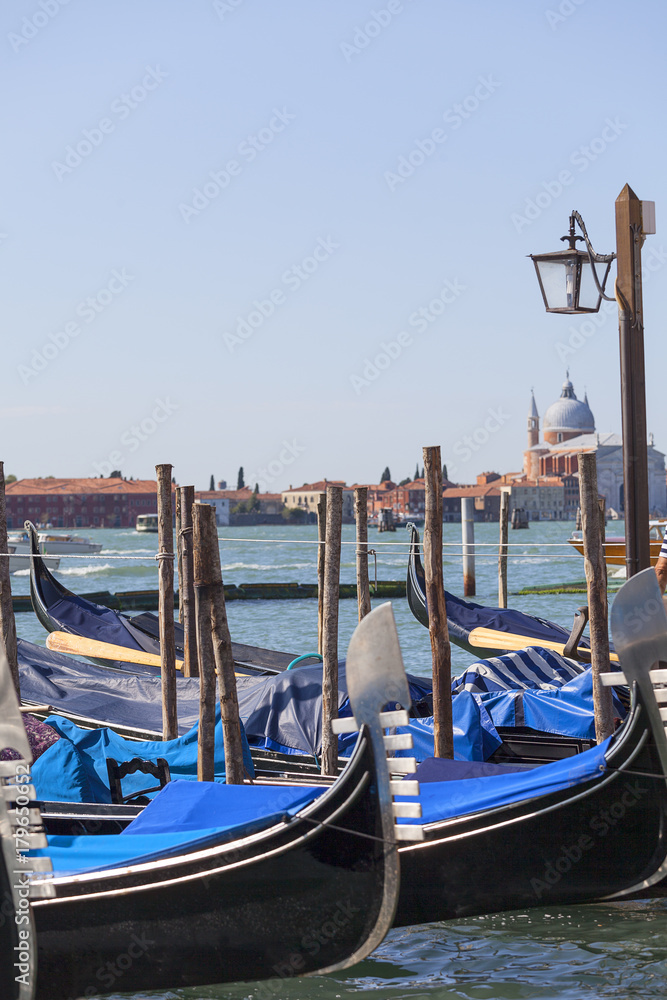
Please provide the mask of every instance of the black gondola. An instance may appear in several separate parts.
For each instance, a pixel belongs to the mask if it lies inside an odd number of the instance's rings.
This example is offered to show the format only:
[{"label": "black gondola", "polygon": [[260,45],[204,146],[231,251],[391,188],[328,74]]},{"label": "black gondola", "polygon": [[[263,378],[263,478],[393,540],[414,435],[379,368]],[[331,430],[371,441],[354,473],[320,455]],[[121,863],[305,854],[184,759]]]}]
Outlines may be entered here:
[{"label": "black gondola", "polygon": [[[76,595],[59,582],[49,571],[39,550],[37,531],[31,522],[26,521],[25,526],[29,533],[31,542],[30,590],[33,607],[39,621],[48,632],[62,631],[153,654],[160,654],[158,617],[150,612],[130,617]],[[286,669],[297,658],[296,654],[232,642],[232,650],[237,671],[253,674],[276,674]],[[183,657],[184,634],[182,625],[175,623],[176,656]],[[159,668],[145,665],[133,665],[129,668],[137,672],[159,674]],[[100,660],[94,661],[123,668],[127,665],[113,661]]]},{"label": "black gondola", "polygon": [[[124,835],[83,837],[52,842],[43,854],[54,863],[55,873],[32,875],[31,886],[53,896],[32,902],[38,950],[36,999],[59,1000],[113,990],[128,992],[330,972],[359,961],[381,942],[393,919],[399,887],[399,868],[395,840],[407,832],[396,827],[395,815],[418,815],[419,804],[394,805],[382,730],[392,719],[379,715],[387,702],[409,705],[409,694],[390,605],[383,605],[360,623],[348,650],[348,685],[361,730],[353,755],[340,778],[329,789],[287,789],[268,812],[252,804],[266,789],[191,782],[171,783],[138,818],[143,833],[126,828]],[[150,832],[151,816],[176,816],[177,841],[169,845]],[[18,712],[5,657],[3,719]],[[234,823],[225,811],[231,802],[242,808],[242,821]],[[180,802],[199,812],[189,825]],[[5,962],[2,996],[11,996]],[[384,654],[380,663],[375,655],[379,646]],[[2,939],[4,961],[9,944]],[[169,792],[173,803],[160,798]]]},{"label": "black gondola", "polygon": [[[421,784],[424,842],[401,847],[402,882],[396,923],[412,924],[539,905],[573,904],[622,897],[641,891],[646,893],[667,875],[667,739],[665,735],[667,691],[667,618],[653,569],[633,576],[617,595],[611,610],[612,633],[624,673],[614,679],[632,686],[632,706],[628,717],[608,743],[570,760],[573,785],[541,794],[534,784],[567,770],[565,760],[511,777],[482,777],[475,781],[444,781],[441,788]],[[538,793],[514,800],[506,792],[503,804],[501,784],[511,779],[525,793],[530,785]],[[576,771],[589,760],[594,767],[583,781],[575,781]],[[454,761],[442,765],[451,772]],[[434,787],[434,796],[429,802],[429,788]]]},{"label": "black gondola", "polygon": [[[450,640],[476,657],[481,654],[486,658],[498,656],[508,652],[507,648],[500,647],[493,649],[473,645],[470,635],[477,627],[531,638],[538,647],[541,641],[559,642],[566,646],[571,636],[570,632],[561,626],[548,620],[511,609],[489,608],[472,602],[468,602],[446,591],[447,620]],[[411,532],[407,577],[407,596],[409,606],[415,618],[428,629],[428,613],[425,592],[425,577],[419,551],[419,532],[414,524],[410,523],[406,526]],[[580,649],[589,649],[589,643],[585,637],[581,637],[577,644]],[[516,649],[512,644],[509,649]]]}]

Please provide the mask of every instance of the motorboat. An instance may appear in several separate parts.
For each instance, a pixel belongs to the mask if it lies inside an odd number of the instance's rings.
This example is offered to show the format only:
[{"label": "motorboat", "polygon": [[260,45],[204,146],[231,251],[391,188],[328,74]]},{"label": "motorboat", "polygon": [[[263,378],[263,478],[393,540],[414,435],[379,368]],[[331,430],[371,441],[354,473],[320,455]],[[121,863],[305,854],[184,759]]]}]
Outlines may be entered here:
[{"label": "motorboat", "polygon": [[[603,543],[605,561],[608,566],[626,566],[626,559],[625,536],[606,536]],[[659,557],[667,524],[664,520],[650,520],[649,525],[650,553],[651,566],[655,566]],[[584,550],[582,531],[575,531],[567,541],[583,556]]]},{"label": "motorboat", "polygon": [[142,514],[137,516],[136,520],[135,529],[138,532],[153,533],[158,533],[158,514]]},{"label": "motorboat", "polygon": [[[51,532],[38,532],[37,536],[40,553],[48,555],[82,555],[98,553],[102,550],[104,544],[92,542],[89,538],[70,534],[58,534]],[[29,554],[31,550],[31,541],[29,531],[27,529],[20,531],[8,533],[8,542],[15,546],[15,551],[19,554]]]}]

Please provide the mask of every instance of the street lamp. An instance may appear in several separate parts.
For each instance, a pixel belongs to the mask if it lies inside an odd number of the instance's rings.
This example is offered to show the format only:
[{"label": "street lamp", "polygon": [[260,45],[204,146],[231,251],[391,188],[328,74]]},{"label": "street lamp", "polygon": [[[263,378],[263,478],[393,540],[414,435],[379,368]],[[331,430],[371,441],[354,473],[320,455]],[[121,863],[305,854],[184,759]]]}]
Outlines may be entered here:
[{"label": "street lamp", "polygon": [[[530,255],[533,260],[547,311],[570,315],[598,311],[602,299],[616,301],[619,309],[619,328],[626,543],[626,570],[628,578],[650,565],[648,481],[642,289],[641,249],[646,235],[655,233],[655,206],[653,202],[640,201],[627,184],[616,200],[616,254],[598,255],[593,251],[583,220],[577,211],[571,213],[569,234],[561,239],[569,242],[569,249],[553,253]],[[617,275],[613,299],[603,293],[612,261],[617,258]],[[576,249],[576,242],[583,240],[588,252]],[[575,236],[574,223],[579,224],[583,237]]]},{"label": "street lamp", "polygon": [[[603,255],[596,254],[591,245],[583,220],[578,212],[573,211],[570,217],[569,233],[560,239],[569,243],[569,249],[550,253],[530,255],[535,267],[546,310],[552,312],[565,314],[592,313],[598,312],[603,298],[610,300],[604,293],[605,285],[615,254]],[[577,241],[586,242],[587,252],[576,248]],[[579,226],[584,236],[575,235],[575,221]]]}]

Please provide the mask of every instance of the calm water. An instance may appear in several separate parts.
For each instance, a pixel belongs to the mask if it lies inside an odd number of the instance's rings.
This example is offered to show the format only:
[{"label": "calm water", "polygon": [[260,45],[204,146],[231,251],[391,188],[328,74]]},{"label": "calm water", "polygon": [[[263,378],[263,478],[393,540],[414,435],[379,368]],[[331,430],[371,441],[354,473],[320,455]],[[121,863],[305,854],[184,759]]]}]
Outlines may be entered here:
[{"label": "calm water", "polygon": [[[426,998],[454,1000],[587,1000],[595,998],[665,998],[667,994],[667,899],[580,907],[541,909],[394,930],[370,958],[341,976],[136,994],[133,1000],[245,1000],[336,1000],[366,992],[391,1000]],[[316,546],[300,543],[316,539],[316,528],[268,527],[221,529],[224,581],[238,584],[255,581],[316,582]],[[99,559],[63,559],[58,577],[75,592],[132,590],[157,587],[156,537],[125,530],[87,532],[105,545]],[[229,602],[228,612],[233,639],[298,652],[316,649],[317,609],[315,600],[264,602]],[[561,583],[583,579],[583,560],[563,547],[545,545],[565,541],[573,524],[534,523],[527,531],[511,532],[509,591],[544,582]],[[404,599],[393,603],[407,669],[419,674],[430,672],[430,650],[427,631],[414,621]],[[584,595],[535,596],[511,598],[511,606],[569,625]],[[379,579],[402,579],[406,573],[407,549],[402,532],[382,535],[370,532],[377,549]],[[497,603],[497,566],[495,559],[477,559],[477,599],[482,603]],[[356,619],[356,601],[341,601],[340,626],[342,656]],[[456,593],[461,592],[461,562],[452,554],[445,554],[446,587]],[[44,632],[31,614],[16,617],[19,635],[43,643]],[[343,547],[342,581],[354,581],[354,543]],[[498,525],[476,525],[476,542],[497,542]],[[28,574],[12,576],[13,593],[28,593]],[[446,542],[460,542],[460,525],[444,525]],[[472,658],[453,647],[455,669],[462,669]],[[354,528],[344,527],[344,541],[354,542]],[[609,533],[621,533],[623,524],[609,526]],[[142,561],[128,561],[127,555],[142,555]]]}]

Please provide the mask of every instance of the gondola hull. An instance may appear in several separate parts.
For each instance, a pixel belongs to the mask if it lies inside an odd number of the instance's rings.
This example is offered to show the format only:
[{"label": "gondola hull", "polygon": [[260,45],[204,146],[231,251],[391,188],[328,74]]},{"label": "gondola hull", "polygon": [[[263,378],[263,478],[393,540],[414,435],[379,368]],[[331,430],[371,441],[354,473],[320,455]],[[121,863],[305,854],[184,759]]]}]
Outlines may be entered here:
[{"label": "gondola hull", "polygon": [[541,905],[586,903],[639,889],[647,879],[656,882],[664,876],[667,853],[667,789],[655,745],[647,736],[645,711],[640,705],[625,723],[623,736],[609,760],[611,771],[604,777],[567,790],[464,817],[425,825],[425,842],[400,848],[402,881],[396,921],[398,925],[429,922]]},{"label": "gondola hull", "polygon": [[[60,1000],[90,994],[90,990],[125,992],[300,975],[342,965],[360,950],[374,927],[383,904],[385,857],[378,803],[373,788],[374,765],[370,743],[365,739],[344,777],[305,817],[264,833],[165,862],[136,866],[131,870],[55,879],[57,898],[34,904],[39,950],[39,1000]],[[335,819],[335,830],[326,826]]]}]

